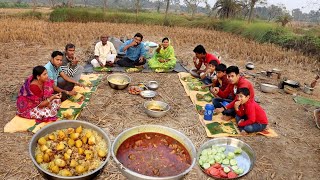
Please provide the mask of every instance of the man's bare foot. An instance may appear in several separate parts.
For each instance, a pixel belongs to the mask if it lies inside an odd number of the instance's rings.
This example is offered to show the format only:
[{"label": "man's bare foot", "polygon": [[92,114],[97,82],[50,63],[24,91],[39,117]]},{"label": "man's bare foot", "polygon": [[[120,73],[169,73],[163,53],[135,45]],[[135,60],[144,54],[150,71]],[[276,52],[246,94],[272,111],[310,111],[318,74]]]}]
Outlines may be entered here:
[{"label": "man's bare foot", "polygon": [[222,116],[222,120],[227,121],[231,120],[232,118],[232,116],[228,116],[224,115]]},{"label": "man's bare foot", "polygon": [[242,135],[248,135],[248,133],[244,130],[243,130],[239,133]]}]

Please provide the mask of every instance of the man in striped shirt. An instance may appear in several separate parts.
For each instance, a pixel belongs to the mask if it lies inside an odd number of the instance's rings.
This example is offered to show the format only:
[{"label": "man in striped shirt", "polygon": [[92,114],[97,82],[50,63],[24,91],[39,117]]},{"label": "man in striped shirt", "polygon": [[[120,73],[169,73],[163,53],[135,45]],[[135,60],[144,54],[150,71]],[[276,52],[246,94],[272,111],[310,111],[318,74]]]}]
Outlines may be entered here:
[{"label": "man in striped shirt", "polygon": [[[64,73],[69,77],[73,79],[74,81],[78,82],[80,79],[80,77],[84,69],[83,66],[82,66],[78,63],[79,61],[75,56],[75,45],[70,43],[66,45],[64,54],[63,56],[61,68]],[[70,91],[73,89],[75,84],[67,81],[65,80],[60,76],[58,78],[58,87],[65,90]]]}]

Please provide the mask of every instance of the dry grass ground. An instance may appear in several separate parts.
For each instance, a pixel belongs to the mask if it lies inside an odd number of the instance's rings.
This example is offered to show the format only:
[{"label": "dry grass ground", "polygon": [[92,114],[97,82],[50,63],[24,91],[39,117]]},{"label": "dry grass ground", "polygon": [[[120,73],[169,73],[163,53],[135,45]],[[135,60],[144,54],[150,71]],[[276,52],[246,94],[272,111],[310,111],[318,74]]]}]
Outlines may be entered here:
[{"label": "dry grass ground", "polygon": [[[24,80],[31,72],[32,67],[45,64],[49,59],[50,53],[54,50],[62,50],[65,44],[71,42],[77,45],[77,54],[84,62],[92,51],[94,41],[103,33],[116,36],[133,36],[137,31],[145,35],[145,40],[159,42],[163,36],[167,36],[171,39],[176,51],[177,57],[190,67],[192,63],[193,49],[196,44],[203,44],[210,52],[217,51],[223,57],[222,61],[229,65],[236,64],[243,70],[245,62],[249,60],[253,61],[257,67],[255,71],[267,70],[276,67],[283,70],[282,75],[302,82],[310,83],[314,76],[313,71],[317,70],[319,66],[314,59],[306,57],[296,52],[284,50],[271,44],[260,44],[225,33],[200,29],[172,28],[168,27],[121,24],[93,23],[80,24],[76,23],[51,23],[33,20],[0,19],[0,72],[1,76],[0,89],[1,127],[10,121],[16,112],[15,102],[11,100],[11,96],[18,91]],[[312,115],[313,107],[301,106],[294,103],[291,96],[283,93],[271,94],[263,94],[256,88],[256,93],[268,115],[271,127],[277,131],[279,138],[268,138],[260,136],[239,138],[252,146],[258,156],[254,169],[243,179],[318,179],[320,174],[318,168],[320,163],[319,130],[315,126]],[[159,95],[155,98],[168,102],[172,108],[168,115],[159,119],[148,118],[143,111],[142,104],[145,100],[137,96],[130,95],[125,91],[115,91],[108,86],[105,77],[94,94],[88,106],[84,109],[79,118],[98,125],[108,132],[112,140],[125,129],[142,124],[160,124],[174,128],[186,134],[193,142],[197,148],[207,140],[204,129],[198,121],[195,110],[190,100],[185,94],[184,90],[179,82],[177,74],[145,74],[138,73],[129,75],[133,78],[133,83],[150,80],[158,80],[160,84]],[[27,145],[33,135],[27,132],[10,134],[4,133],[1,128],[0,171],[0,178],[5,179],[41,179],[29,158]],[[98,179],[124,179],[111,159]],[[196,166],[186,177],[186,179],[207,179]],[[317,88],[312,98],[319,100],[320,94]],[[256,79],[250,79],[254,83],[262,80]]]}]

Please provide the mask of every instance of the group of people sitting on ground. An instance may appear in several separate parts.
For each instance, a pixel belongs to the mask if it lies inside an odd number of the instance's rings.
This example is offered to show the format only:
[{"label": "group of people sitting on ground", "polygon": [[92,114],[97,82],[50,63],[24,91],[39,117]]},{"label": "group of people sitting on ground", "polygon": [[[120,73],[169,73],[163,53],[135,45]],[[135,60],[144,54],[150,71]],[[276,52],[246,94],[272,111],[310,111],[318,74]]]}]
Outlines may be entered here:
[{"label": "group of people sitting on ground", "polygon": [[[235,66],[230,66],[228,67],[224,64],[220,63],[220,60],[213,55],[206,52],[206,51],[202,45],[198,45],[194,50],[195,56],[193,60],[195,68],[193,72],[197,73],[193,76],[199,77],[204,84],[202,88],[210,87],[210,92],[214,95],[213,104],[215,108],[215,113],[223,113],[222,119],[227,121],[234,117],[235,117],[237,123],[242,134],[263,131],[267,127],[268,121],[265,111],[255,102],[253,85],[244,77],[240,75],[239,67]],[[201,69],[204,64],[205,68]]]},{"label": "group of people sitting on ground", "polygon": [[84,70],[82,66],[78,64],[78,59],[74,56],[75,50],[75,46],[72,44],[67,44],[65,48],[65,52],[56,51],[52,52],[51,56],[51,60],[44,66],[38,66],[34,67],[32,75],[28,77],[25,81],[18,94],[17,101],[17,114],[22,117],[30,119],[35,119],[40,122],[53,121],[57,120],[57,113],[60,107],[62,101],[66,100],[70,96],[77,94],[73,89],[75,85],[82,87],[84,87],[84,84],[79,83],[80,77],[83,71]]},{"label": "group of people sitting on ground", "polygon": [[[104,35],[101,36],[100,40],[95,46],[94,55],[94,59],[90,61],[93,67],[98,67],[113,66],[116,64],[123,67],[137,67],[142,68],[147,61],[146,56],[147,51],[145,45],[142,41],[144,36],[140,33],[136,33],[133,38],[126,41],[120,46],[119,51],[125,53],[125,56],[121,58],[117,58],[117,51],[114,46],[112,42],[108,41],[108,36]],[[162,42],[158,46],[150,60],[148,62],[149,67],[154,70],[161,71],[168,71],[174,69],[176,64],[176,60],[173,46],[171,46],[169,38],[166,37],[162,39]]]},{"label": "group of people sitting on ground", "polygon": [[[238,67],[234,66],[226,67],[226,65],[221,63],[219,59],[206,51],[202,45],[198,45],[194,49],[195,56],[193,60],[196,72],[205,85],[202,88],[210,87],[210,91],[216,98],[212,99],[215,107],[215,112],[223,114],[223,119],[227,120],[235,116],[242,133],[258,132],[265,129],[268,123],[266,114],[263,110],[254,100],[254,90],[252,84],[240,75]],[[73,89],[75,85],[85,87],[79,81],[84,68],[80,65],[78,60],[75,55],[75,44],[67,44],[65,48],[65,52],[55,51],[51,54],[51,60],[44,66],[38,66],[33,69],[33,74],[27,78],[20,90],[17,100],[17,114],[22,117],[32,119],[39,121],[53,121],[57,119],[57,112],[62,101],[66,100],[70,96],[77,94]],[[132,39],[128,40],[121,45],[119,50],[126,53],[122,59],[117,59],[117,51],[112,43],[108,41],[108,36],[102,35],[100,41],[95,45],[94,58],[90,63],[95,67],[113,66],[115,64],[126,67],[136,67],[143,66],[146,62],[146,50],[144,44],[142,43],[143,37],[139,32]],[[162,42],[156,49],[148,64],[153,69],[161,69],[166,70],[175,68],[176,60],[174,50],[168,38],[163,38]],[[228,102],[228,105],[224,105],[223,102]],[[204,64],[205,68],[201,69]]]}]

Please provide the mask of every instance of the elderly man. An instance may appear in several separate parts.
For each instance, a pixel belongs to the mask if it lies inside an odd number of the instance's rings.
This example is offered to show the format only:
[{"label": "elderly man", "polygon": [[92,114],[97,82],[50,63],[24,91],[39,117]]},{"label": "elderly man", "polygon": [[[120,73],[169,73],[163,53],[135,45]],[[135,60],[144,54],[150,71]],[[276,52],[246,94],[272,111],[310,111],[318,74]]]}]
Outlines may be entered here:
[{"label": "elderly man", "polygon": [[[78,60],[75,56],[75,45],[70,43],[65,46],[65,51],[62,59],[62,63],[61,68],[65,75],[66,75],[72,79],[76,82],[78,82],[82,73],[84,70],[83,66],[80,65]],[[71,82],[66,81],[65,79],[60,76],[58,78],[57,85],[59,88],[64,89],[68,91],[71,91],[74,87],[75,84]]]},{"label": "elderly man", "polygon": [[94,67],[103,67],[107,65],[112,65],[114,62],[117,55],[117,52],[113,44],[109,41],[108,40],[108,36],[106,35],[102,35],[100,38],[101,41],[96,44],[95,47],[94,54],[94,58],[91,62],[91,63],[93,66]]},{"label": "elderly man", "polygon": [[135,34],[134,38],[126,41],[120,48],[120,51],[126,53],[125,57],[117,61],[117,63],[119,66],[128,67],[138,67],[143,66],[146,62],[145,56],[146,52],[144,45],[142,42],[143,37],[142,34],[138,33],[136,34]]}]

